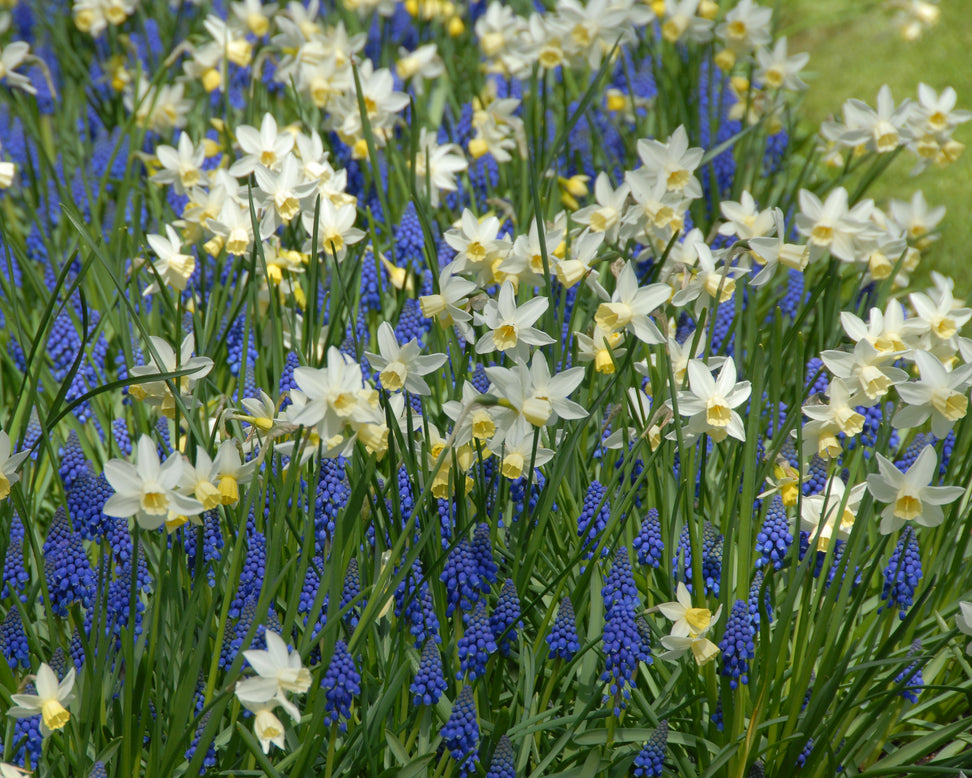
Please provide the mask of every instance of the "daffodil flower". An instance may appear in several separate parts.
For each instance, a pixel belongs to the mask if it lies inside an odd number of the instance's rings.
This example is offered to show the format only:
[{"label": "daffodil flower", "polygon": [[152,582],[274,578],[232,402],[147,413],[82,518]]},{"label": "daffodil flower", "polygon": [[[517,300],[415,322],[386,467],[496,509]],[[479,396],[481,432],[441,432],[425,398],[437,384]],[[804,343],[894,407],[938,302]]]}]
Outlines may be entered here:
[{"label": "daffodil flower", "polygon": [[10,696],[15,705],[8,711],[8,715],[18,718],[28,718],[41,714],[40,729],[42,736],[46,737],[54,730],[62,729],[70,719],[70,714],[66,707],[73,697],[73,689],[75,678],[75,671],[73,666],[59,683],[57,677],[49,665],[42,663],[34,679],[37,694],[14,694]]},{"label": "daffodil flower", "polygon": [[[729,436],[745,441],[745,431],[741,418],[734,408],[744,403],[750,394],[751,388],[749,381],[736,382],[736,370],[734,362],[729,358],[725,361],[716,379],[713,379],[709,366],[702,360],[692,359],[688,361],[689,390],[677,393],[678,414],[690,417],[684,431],[690,440],[703,433],[708,434],[716,443]],[[674,429],[667,437],[673,440],[676,436]],[[669,399],[667,406],[674,407]]]},{"label": "daffodil flower", "polygon": [[657,283],[644,287],[639,286],[633,265],[628,261],[618,276],[616,287],[609,301],[602,302],[597,309],[595,315],[595,322],[604,331],[611,332],[626,329],[642,342],[648,344],[664,343],[665,339],[649,316],[671,297],[671,288],[666,284]]},{"label": "daffodil flower", "polygon": [[912,521],[921,526],[934,527],[942,523],[944,516],[941,505],[952,502],[962,496],[965,490],[961,487],[951,486],[930,486],[931,481],[938,468],[937,454],[932,446],[925,446],[909,469],[903,473],[894,464],[879,453],[876,454],[879,472],[870,474],[867,480],[868,489],[877,501],[889,504],[882,513],[880,533],[889,534],[903,527],[907,522]]},{"label": "daffodil flower", "polygon": [[403,345],[398,343],[391,325],[387,322],[382,322],[378,329],[377,336],[379,347],[379,353],[365,352],[371,365],[379,371],[382,387],[392,392],[404,389],[416,395],[429,395],[431,391],[423,377],[441,367],[446,362],[446,355],[442,354],[422,355],[417,339],[413,338]]},{"label": "daffodil flower", "polygon": [[[960,632],[968,636],[972,636],[972,602],[959,601],[959,612],[956,616],[956,625]],[[972,657],[972,640],[966,647],[966,653]]]},{"label": "daffodil flower", "polygon": [[965,364],[949,372],[936,355],[923,351],[914,351],[914,359],[920,370],[920,380],[896,385],[898,394],[907,405],[898,410],[893,419],[894,426],[899,428],[916,427],[930,417],[932,433],[939,438],[944,438],[952,428],[955,422],[965,417],[968,407],[968,390],[972,375],[972,364]]},{"label": "daffodil flower", "polygon": [[20,465],[29,455],[29,451],[19,452],[11,456],[11,444],[8,434],[4,431],[0,431],[0,500],[4,500],[9,495],[11,486],[19,481],[20,477],[17,471]]},{"label": "daffodil flower", "polygon": [[145,434],[138,440],[136,464],[119,459],[112,459],[105,464],[104,475],[115,492],[106,502],[103,509],[105,515],[120,518],[134,517],[140,526],[152,531],[177,517],[195,516],[203,511],[203,504],[196,499],[176,491],[183,480],[183,456],[175,452],[162,464],[154,442]]},{"label": "daffodil flower", "polygon": [[243,652],[245,658],[257,673],[257,677],[237,682],[235,690],[236,696],[243,704],[259,706],[274,701],[275,705],[279,703],[293,720],[300,721],[300,712],[296,705],[286,697],[287,693],[304,694],[309,689],[311,681],[310,671],[302,666],[300,655],[295,651],[291,653],[281,637],[271,630],[265,630],[266,650],[248,650]]},{"label": "daffodil flower", "polygon": [[498,300],[488,300],[481,315],[477,316],[478,322],[490,328],[476,343],[476,353],[483,354],[494,351],[518,353],[523,359],[527,356],[526,345],[539,346],[553,344],[554,338],[532,326],[547,309],[550,301],[544,296],[534,297],[517,307],[513,284],[506,280],[499,291]]},{"label": "daffodil flower", "polygon": [[802,529],[808,532],[811,540],[819,534],[816,547],[820,551],[827,551],[833,538],[846,538],[853,528],[861,501],[867,488],[867,483],[858,484],[848,490],[840,477],[835,476],[830,478],[824,490],[820,494],[804,497],[801,504],[801,521]]},{"label": "daffodil flower", "polygon": [[693,607],[691,596],[684,582],[679,582],[676,591],[676,601],[658,604],[655,608],[673,623],[670,635],[661,638],[662,645],[668,650],[659,657],[665,659],[676,659],[687,651],[691,651],[699,667],[711,660],[719,653],[719,648],[706,638],[706,634],[718,620],[721,614],[722,606],[720,605],[714,615],[708,608]]}]

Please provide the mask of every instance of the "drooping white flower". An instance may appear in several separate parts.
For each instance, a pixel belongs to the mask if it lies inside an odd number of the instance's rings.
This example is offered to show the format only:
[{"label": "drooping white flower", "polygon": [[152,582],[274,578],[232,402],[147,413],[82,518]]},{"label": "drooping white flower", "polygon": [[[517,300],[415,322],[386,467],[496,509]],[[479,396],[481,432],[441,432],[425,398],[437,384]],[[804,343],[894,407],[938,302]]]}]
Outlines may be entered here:
[{"label": "drooping white flower", "polygon": [[15,718],[29,718],[41,714],[40,731],[42,736],[47,737],[52,731],[63,728],[70,719],[70,714],[66,708],[73,698],[73,688],[75,680],[75,671],[73,667],[68,671],[63,680],[59,682],[52,668],[47,663],[42,663],[34,679],[36,694],[21,693],[10,695],[14,705],[7,713]]},{"label": "drooping white flower", "polygon": [[867,481],[868,489],[877,501],[890,504],[882,511],[880,529],[881,534],[889,534],[902,528],[910,520],[923,527],[935,527],[943,522],[944,514],[940,506],[952,502],[962,496],[965,490],[956,486],[930,486],[938,468],[937,455],[933,447],[929,445],[924,447],[912,465],[904,473],[889,460],[877,452],[878,472],[869,475]]},{"label": "drooping white flower", "polygon": [[676,592],[677,601],[660,604],[654,607],[673,623],[670,635],[661,637],[662,644],[667,650],[659,657],[666,660],[675,659],[681,656],[687,651],[691,651],[696,662],[700,666],[715,658],[720,649],[705,636],[719,619],[722,609],[721,603],[714,615],[708,608],[699,608],[692,605],[691,596],[684,582],[679,581]]},{"label": "drooping white flower", "polygon": [[5,431],[0,431],[0,501],[6,499],[10,492],[11,486],[19,481],[20,476],[17,471],[22,462],[29,456],[30,451],[21,451],[11,456],[11,442],[8,435]]},{"label": "drooping white flower", "polygon": [[282,638],[273,631],[266,629],[265,634],[267,650],[247,650],[242,653],[257,674],[256,678],[250,678],[236,683],[235,694],[244,705],[261,705],[273,701],[281,706],[295,722],[300,720],[300,712],[296,705],[286,696],[290,693],[303,694],[310,688],[311,678],[309,669],[303,667],[300,656],[296,651],[290,652]]},{"label": "drooping white flower", "polygon": [[285,747],[283,722],[273,713],[273,708],[277,706],[275,701],[270,702],[257,705],[250,704],[245,706],[254,714],[254,731],[260,743],[264,753],[269,753],[270,746],[274,745],[283,751]]},{"label": "drooping white flower", "polygon": [[472,320],[472,314],[467,310],[468,304],[468,298],[476,289],[476,284],[469,280],[453,274],[451,266],[448,266],[441,271],[439,278],[439,293],[424,295],[419,298],[420,309],[424,317],[435,319],[443,329],[458,323],[466,323]]},{"label": "drooping white flower", "polygon": [[[959,601],[959,611],[956,617],[956,625],[960,632],[968,636],[972,636],[972,602]],[[966,653],[972,657],[972,640],[966,647]]]},{"label": "drooping white flower", "polygon": [[428,192],[430,205],[436,209],[439,205],[441,191],[454,192],[457,188],[455,176],[467,169],[468,164],[459,146],[452,143],[438,144],[435,134],[423,127],[420,132],[414,165],[417,191]]},{"label": "drooping white flower", "polygon": [[14,71],[29,57],[30,45],[24,41],[15,41],[8,44],[0,50],[0,81],[10,88],[20,89],[29,94],[36,95],[36,89],[26,75]]},{"label": "drooping white flower", "polygon": [[196,499],[177,491],[183,480],[183,459],[181,454],[174,453],[162,464],[154,442],[145,434],[138,440],[135,464],[119,459],[112,459],[105,464],[104,475],[115,492],[107,501],[103,509],[105,515],[121,518],[134,516],[139,525],[148,530],[155,530],[167,523],[176,526],[182,523],[180,517],[196,516],[203,511],[203,504]]},{"label": "drooping white flower", "polygon": [[866,482],[858,484],[848,489],[839,477],[833,476],[828,481],[823,491],[818,494],[803,497],[801,505],[801,528],[808,532],[811,540],[819,535],[816,549],[826,552],[832,539],[845,539],[850,533],[856,520],[861,501],[868,486]]},{"label": "drooping white flower", "polygon": [[160,283],[170,286],[179,291],[185,290],[188,280],[196,268],[195,258],[191,255],[182,253],[182,241],[171,225],[166,225],[166,235],[153,234],[147,235],[147,240],[157,258],[149,263],[157,275],[152,275],[152,280],[142,294],[146,296],[160,290]]}]

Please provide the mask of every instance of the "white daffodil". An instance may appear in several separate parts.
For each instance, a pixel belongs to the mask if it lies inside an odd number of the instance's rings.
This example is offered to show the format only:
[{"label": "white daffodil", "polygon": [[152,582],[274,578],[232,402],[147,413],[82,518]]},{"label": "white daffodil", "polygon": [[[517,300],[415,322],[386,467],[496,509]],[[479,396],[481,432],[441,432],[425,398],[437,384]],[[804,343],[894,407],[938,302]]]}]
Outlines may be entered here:
[{"label": "white daffodil", "polygon": [[254,460],[243,463],[235,440],[225,440],[220,445],[210,471],[211,478],[218,488],[221,505],[235,505],[239,500],[239,485],[249,483],[253,478],[258,462]]},{"label": "white daffodil", "polygon": [[[325,441],[341,432],[359,410],[359,405],[364,384],[360,365],[332,345],[328,350],[326,364],[322,368],[299,367],[294,370],[294,377],[302,402],[289,406],[287,410],[288,420],[295,424],[318,427],[318,432]],[[292,391],[292,396],[296,401],[297,393]]]},{"label": "white daffodil", "polygon": [[[152,275],[153,280],[144,290],[143,295],[146,296],[160,290],[160,283],[170,286],[179,291],[185,290],[189,279],[197,266],[193,255],[181,253],[182,242],[177,232],[170,225],[166,225],[166,235],[151,234],[146,237],[152,250],[156,255],[156,259],[149,262],[156,275]],[[133,264],[133,268],[143,265],[145,260],[137,259]]]},{"label": "white daffodil", "polygon": [[273,701],[281,706],[293,720],[300,721],[300,712],[296,705],[286,697],[288,693],[301,694],[306,693],[312,683],[309,669],[302,667],[301,658],[296,651],[290,652],[282,638],[273,631],[265,629],[266,650],[248,650],[243,652],[244,656],[258,676],[237,682],[235,689],[236,696],[245,705],[261,705]]},{"label": "white daffodil", "polygon": [[836,538],[845,539],[852,530],[860,505],[867,487],[867,483],[860,483],[848,490],[840,477],[833,476],[828,481],[823,491],[817,495],[805,496],[801,503],[801,528],[808,532],[811,540],[819,535],[817,542],[817,550],[826,551],[829,547],[831,540]]},{"label": "white daffodil", "polygon": [[292,153],[287,153],[278,171],[274,171],[259,164],[253,171],[258,187],[254,197],[263,210],[263,216],[261,222],[261,234],[267,236],[271,234],[281,225],[288,224],[301,212],[301,201],[318,191],[318,182],[314,180],[308,181],[303,178],[301,165]]},{"label": "white daffodil", "polygon": [[586,277],[596,278],[598,273],[592,266],[597,257],[596,254],[604,239],[604,234],[586,231],[573,239],[570,248],[569,255],[562,259],[553,255],[554,271],[558,279],[567,290]]},{"label": "white daffodil", "polygon": [[31,772],[22,768],[6,763],[0,763],[0,778],[27,778],[32,774]]},{"label": "white daffodil", "polygon": [[774,209],[768,208],[763,210],[759,209],[753,196],[747,189],[741,193],[741,198],[739,202],[724,200],[720,202],[720,210],[726,221],[719,226],[719,235],[734,236],[741,240],[748,240],[769,235],[774,229]]},{"label": "white daffodil", "polygon": [[504,431],[501,437],[494,438],[488,442],[488,448],[502,457],[500,466],[502,475],[511,480],[518,480],[530,466],[539,467],[547,463],[554,455],[553,450],[535,444],[536,428],[531,426],[522,419],[518,419],[510,429]]},{"label": "white daffodil", "polygon": [[662,21],[662,34],[665,40],[673,44],[682,41],[703,44],[711,40],[713,23],[710,19],[703,17],[699,13],[700,0],[665,0]]},{"label": "white daffodil", "polygon": [[594,362],[596,372],[612,375],[615,371],[615,363],[626,354],[626,349],[621,347],[622,339],[622,334],[618,332],[610,333],[595,325],[591,336],[580,332],[575,333],[578,346],[578,357],[581,362]]},{"label": "white daffodil", "polygon": [[940,506],[957,500],[964,492],[963,487],[947,486],[930,486],[938,468],[937,454],[931,445],[924,447],[909,469],[903,473],[889,460],[877,452],[878,472],[868,475],[867,485],[874,498],[880,502],[891,503],[883,510],[880,533],[889,534],[901,528],[910,520],[921,526],[930,527],[938,526],[945,518]]},{"label": "white daffodil", "polygon": [[438,144],[434,133],[423,127],[420,132],[414,165],[417,190],[421,192],[428,191],[430,204],[434,208],[439,207],[440,191],[456,192],[456,175],[466,170],[468,165],[459,145],[452,143]]},{"label": "white daffodil", "polygon": [[500,277],[515,277],[519,283],[544,286],[544,247],[547,253],[548,271],[554,272],[556,258],[562,257],[565,246],[563,242],[564,232],[560,220],[561,227],[548,225],[543,226],[544,246],[540,245],[541,230],[534,219],[527,234],[517,236],[505,260],[499,265]]},{"label": "white daffodil", "polygon": [[542,354],[535,353],[529,368],[523,363],[518,363],[511,368],[493,366],[484,369],[492,384],[491,390],[505,401],[496,411],[500,424],[506,428],[511,427],[517,416],[533,425],[539,427],[554,423],[558,418],[577,419],[586,417],[589,413],[581,406],[567,398],[583,380],[585,369],[580,367],[574,367],[551,376],[546,360]]},{"label": "white daffodil", "polygon": [[283,723],[273,712],[273,708],[277,706],[275,701],[270,702],[257,705],[245,705],[254,715],[254,731],[265,754],[269,752],[271,744],[283,750],[285,748]]},{"label": "white daffodil", "polygon": [[243,154],[229,169],[230,175],[239,178],[247,177],[259,164],[269,169],[277,169],[286,155],[290,152],[294,145],[294,135],[287,131],[280,132],[275,118],[269,113],[265,113],[261,121],[260,129],[247,125],[242,125],[236,128],[236,138]]},{"label": "white daffodil", "polygon": [[627,262],[617,278],[617,285],[609,301],[601,303],[595,312],[595,322],[604,331],[611,332],[626,329],[642,342],[650,345],[664,343],[665,339],[649,315],[671,297],[671,288],[666,284],[657,283],[644,287],[639,286],[632,262]]},{"label": "white daffodil", "polygon": [[473,440],[484,441],[497,435],[497,427],[493,414],[494,408],[482,402],[483,395],[468,381],[463,381],[461,401],[453,400],[442,403],[443,412],[456,424],[453,434],[456,447],[464,446]]},{"label": "white daffodil", "polygon": [[[689,390],[677,392],[678,415],[690,417],[684,431],[689,441],[706,432],[716,443],[723,440],[729,435],[741,441],[745,441],[745,431],[740,415],[732,409],[747,401],[751,391],[750,381],[735,382],[737,375],[735,365],[731,359],[727,359],[720,370],[717,378],[713,379],[710,368],[703,360],[693,359],[688,362]],[[672,430],[667,436],[671,439],[676,439],[676,431]],[[670,399],[666,404],[670,408],[674,408]]]},{"label": "white daffodil", "polygon": [[517,307],[514,286],[510,281],[505,281],[499,291],[498,300],[491,299],[486,302],[482,314],[476,315],[477,323],[491,328],[476,342],[476,353],[481,354],[489,353],[495,350],[502,352],[509,351],[525,359],[528,352],[527,345],[541,346],[553,343],[553,338],[532,326],[548,308],[549,300],[544,296],[536,296]]},{"label": "white daffodil", "polygon": [[800,233],[808,237],[810,249],[810,261],[816,259],[827,251],[842,261],[852,263],[860,260],[860,252],[856,242],[869,228],[867,224],[874,207],[873,200],[863,200],[850,208],[848,202],[848,193],[842,186],[831,191],[824,203],[809,190],[801,190],[799,194],[800,213],[796,217],[797,227]]},{"label": "white daffodil", "polygon": [[855,342],[865,338],[880,352],[897,352],[907,358],[911,347],[907,341],[908,333],[905,326],[904,309],[900,302],[891,298],[887,304],[884,312],[877,308],[871,308],[868,319],[866,323],[856,315],[847,311],[841,312],[841,323],[848,337]]},{"label": "white daffodil", "polygon": [[849,388],[860,388],[871,401],[876,401],[885,396],[892,385],[897,385],[907,380],[907,373],[888,364],[903,355],[899,352],[887,351],[879,351],[866,339],[861,339],[856,344],[852,353],[838,350],[825,350],[820,356],[827,368],[836,376],[846,382]]},{"label": "white daffodil", "polygon": [[777,266],[781,264],[789,268],[803,272],[809,263],[810,251],[808,245],[788,243],[785,239],[786,233],[783,214],[779,207],[772,210],[775,227],[775,236],[754,237],[749,242],[750,254],[756,262],[765,265],[749,282],[750,286],[759,287],[769,282],[775,273]]},{"label": "white daffodil", "polygon": [[707,633],[718,620],[721,614],[721,603],[714,615],[709,609],[693,607],[690,594],[684,582],[679,581],[676,592],[677,601],[658,604],[655,609],[659,610],[666,618],[673,622],[671,633],[661,639],[662,645],[668,650],[659,657],[666,660],[680,657],[687,651],[691,651],[699,667],[711,660],[719,653],[719,648],[705,637]]},{"label": "white daffodil", "polygon": [[[667,352],[676,384],[681,385],[684,381],[687,371],[689,361],[694,358],[700,358],[706,347],[704,332],[699,338],[696,344],[696,330],[692,329],[686,335],[681,345],[674,337],[669,337],[667,345]],[[727,358],[722,356],[710,356],[706,362],[711,371],[720,369]],[[635,368],[643,375],[648,376],[647,363],[642,370],[641,363],[636,363]],[[695,347],[693,353],[693,343]]]},{"label": "white daffodil", "polygon": [[213,368],[213,361],[209,357],[192,356],[194,341],[193,335],[189,334],[183,339],[178,357],[172,346],[160,337],[150,335],[150,363],[131,367],[128,374],[133,378],[149,378],[156,375],[181,372],[186,374],[168,380],[146,381],[131,384],[128,391],[133,397],[159,409],[165,416],[172,418],[175,413],[175,399],[169,386],[169,381],[177,387],[181,398],[186,402],[196,381],[206,376]]},{"label": "white daffodil", "polygon": [[0,50],[0,79],[7,87],[20,89],[29,94],[36,95],[36,89],[32,84],[28,76],[14,71],[23,64],[30,54],[30,47],[28,43],[23,41],[13,41]]},{"label": "white daffodil", "polygon": [[178,492],[178,488],[183,481],[184,461],[181,454],[173,453],[165,462],[161,462],[154,443],[146,434],[138,440],[135,464],[119,459],[112,459],[105,464],[104,475],[115,492],[107,501],[103,509],[105,515],[121,518],[134,516],[139,525],[148,530],[154,530],[165,524],[173,528],[178,526],[188,517],[195,516],[202,512],[204,506],[197,499]]},{"label": "white daffodil", "polygon": [[262,433],[270,431],[277,422],[277,403],[264,390],[259,390],[260,398],[244,398],[241,402],[246,413],[230,412],[227,417],[250,424]]},{"label": "white daffodil", "polygon": [[917,315],[907,321],[906,330],[920,338],[925,348],[947,356],[956,350],[956,339],[959,331],[972,317],[972,308],[960,307],[954,297],[950,287],[944,285],[930,293],[915,292],[908,296]]},{"label": "white daffodil", "polygon": [[70,719],[70,714],[66,708],[73,698],[73,688],[75,680],[75,671],[73,666],[59,683],[57,676],[48,664],[42,663],[36,675],[33,679],[36,689],[36,694],[23,693],[10,695],[14,705],[8,711],[8,715],[18,718],[28,718],[41,714],[40,731],[44,738],[53,731],[63,728]]},{"label": "white daffodil", "polygon": [[783,36],[776,41],[772,49],[761,47],[756,51],[758,66],[755,77],[770,89],[783,89],[796,92],[806,90],[807,84],[798,76],[809,61],[810,57],[809,53],[805,52],[789,55],[787,38]]},{"label": "white daffodil", "polygon": [[346,203],[336,207],[330,199],[321,198],[318,213],[317,234],[318,246],[312,247],[314,228],[314,210],[304,210],[301,215],[302,223],[309,237],[303,248],[304,253],[309,253],[314,250],[332,255],[339,262],[343,260],[347,252],[347,247],[361,241],[365,236],[364,231],[354,227],[357,211],[354,205]]},{"label": "white daffodil", "polygon": [[196,453],[195,463],[184,461],[182,477],[179,486],[198,500],[205,511],[213,510],[221,504],[219,489],[214,482],[213,461],[204,450],[200,449]]},{"label": "white daffodil", "polygon": [[966,364],[949,371],[935,355],[924,351],[915,351],[913,355],[921,375],[920,380],[898,384],[896,388],[900,397],[907,405],[899,409],[893,419],[894,426],[900,428],[916,427],[930,417],[932,433],[939,438],[944,438],[952,428],[955,422],[965,417],[968,407],[968,391],[972,375],[972,364]]},{"label": "white daffodil", "polygon": [[[213,233],[221,239],[227,253],[232,256],[243,256],[249,253],[254,242],[253,221],[248,209],[232,198],[228,198],[222,201],[217,216],[208,220],[207,226]],[[265,239],[268,235],[261,234],[261,239]]]},{"label": "white daffodil", "polygon": [[912,136],[909,124],[912,107],[911,101],[906,99],[899,106],[895,105],[889,86],[885,84],[880,89],[877,96],[877,106],[876,111],[861,100],[849,99],[843,105],[844,124],[851,136],[845,145],[856,146],[862,142],[858,133],[864,131],[867,149],[879,153],[889,153],[898,147],[909,142]]},{"label": "white daffodil", "polygon": [[0,500],[5,500],[10,493],[11,486],[19,481],[20,476],[17,471],[22,462],[29,456],[30,451],[21,451],[11,456],[11,442],[8,435],[5,431],[0,431]]},{"label": "white daffodil", "polygon": [[637,144],[637,150],[644,167],[634,172],[635,176],[644,175],[652,182],[664,179],[667,190],[690,199],[696,199],[702,196],[701,181],[693,174],[700,164],[705,150],[696,147],[690,148],[688,142],[688,135],[685,127],[680,125],[664,143],[650,139],[640,139]]},{"label": "white daffodil", "polygon": [[456,324],[469,322],[472,318],[472,314],[467,310],[468,304],[468,298],[477,288],[475,283],[459,276],[453,274],[452,266],[448,266],[441,271],[439,278],[439,290],[437,294],[424,295],[419,298],[420,309],[423,315],[428,318],[434,318],[440,325],[444,329]]},{"label": "white daffodil", "polygon": [[609,243],[616,243],[621,221],[630,192],[630,187],[626,182],[613,189],[607,173],[601,171],[595,180],[594,189],[596,203],[585,207],[574,213],[572,218],[577,223],[587,226],[592,233],[602,234]]},{"label": "white daffodil", "polygon": [[[968,636],[972,636],[972,602],[959,601],[959,612],[956,616],[956,625],[960,632]],[[966,653],[972,657],[972,640],[966,647]]]},{"label": "white daffodil", "polygon": [[490,277],[492,273],[491,268],[494,261],[500,257],[504,242],[498,238],[500,222],[496,216],[486,216],[480,220],[466,207],[462,214],[459,226],[448,230],[443,237],[446,243],[457,252],[453,260],[453,272],[462,272],[468,270],[484,277]]},{"label": "white daffodil", "polygon": [[[842,446],[837,436],[840,430],[833,418],[821,420],[814,420],[802,425],[802,454],[805,459],[811,457],[815,454],[824,460],[836,459],[842,452]],[[791,436],[796,439],[796,430],[792,430]]]},{"label": "white daffodil", "polygon": [[166,145],[159,145],[156,149],[156,156],[161,167],[159,171],[153,174],[149,179],[159,184],[171,184],[175,192],[181,195],[199,184],[202,178],[201,167],[205,158],[205,144],[194,145],[188,133],[182,132],[180,136],[177,148]]},{"label": "white daffodil", "polygon": [[[735,291],[736,279],[748,271],[743,267],[733,267],[726,264],[723,252],[714,253],[708,245],[698,241],[694,246],[696,260],[691,267],[687,267],[683,276],[685,280],[680,288],[676,289],[671,301],[674,306],[681,307],[692,301],[696,301],[695,310],[696,318],[700,315],[703,308],[730,300]],[[720,265],[715,265],[718,258]]]},{"label": "white daffodil", "polygon": [[859,390],[852,391],[842,379],[835,379],[829,383],[829,396],[827,404],[815,403],[804,405],[802,409],[804,414],[811,419],[820,422],[831,422],[836,429],[848,436],[858,435],[863,429],[865,418],[855,409],[860,405],[871,405],[873,402],[861,402],[864,398]]},{"label": "white daffodil", "polygon": [[432,392],[422,377],[436,370],[444,364],[447,358],[445,354],[422,355],[417,339],[413,338],[403,345],[399,344],[395,336],[393,327],[387,322],[382,322],[378,329],[377,336],[380,353],[365,352],[371,365],[379,371],[383,389],[394,392],[404,389],[414,394],[426,396]]}]

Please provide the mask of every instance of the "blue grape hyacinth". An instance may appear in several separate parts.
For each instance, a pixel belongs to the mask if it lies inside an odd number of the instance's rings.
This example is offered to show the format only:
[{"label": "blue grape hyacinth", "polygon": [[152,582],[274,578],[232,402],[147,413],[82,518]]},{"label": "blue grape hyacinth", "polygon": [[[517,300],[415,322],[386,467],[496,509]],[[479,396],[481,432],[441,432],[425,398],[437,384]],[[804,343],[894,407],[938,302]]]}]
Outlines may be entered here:
[{"label": "blue grape hyacinth", "polygon": [[449,718],[441,731],[442,738],[452,757],[458,763],[460,776],[466,776],[474,772],[479,762],[478,751],[480,735],[472,686],[465,686],[458,695]]},{"label": "blue grape hyacinth", "polygon": [[575,615],[573,606],[569,597],[564,597],[560,602],[558,613],[546,638],[550,651],[550,658],[561,658],[569,662],[580,648],[577,632]]},{"label": "blue grape hyacinth", "polygon": [[346,730],[346,721],[351,715],[350,706],[354,699],[360,692],[360,674],[344,640],[337,640],[333,655],[320,685],[325,691],[326,703],[324,721],[329,725],[337,722],[342,732]]}]

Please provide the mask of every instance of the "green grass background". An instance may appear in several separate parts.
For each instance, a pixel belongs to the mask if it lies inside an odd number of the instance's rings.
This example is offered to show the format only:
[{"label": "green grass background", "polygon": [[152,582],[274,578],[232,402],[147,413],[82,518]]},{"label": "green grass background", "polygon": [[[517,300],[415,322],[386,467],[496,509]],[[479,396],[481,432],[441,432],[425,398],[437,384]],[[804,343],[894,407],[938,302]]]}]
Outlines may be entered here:
[{"label": "green grass background", "polygon": [[[883,3],[860,0],[777,0],[781,23],[779,33],[789,35],[791,52],[809,51],[812,56],[807,67],[809,88],[805,96],[803,115],[817,125],[830,114],[839,114],[845,99],[855,96],[874,106],[879,87],[887,82],[897,103],[906,97],[917,98],[917,85],[923,81],[938,90],[951,85],[958,94],[957,107],[972,110],[972,0],[940,0],[940,21],[914,42],[903,41],[893,17]],[[968,147],[956,163],[943,168],[931,167],[916,178],[908,175],[915,158],[909,153],[902,154],[870,193],[881,206],[891,197],[908,200],[912,192],[920,187],[930,205],[944,204],[948,211],[941,227],[941,239],[926,255],[914,280],[921,284],[934,268],[955,278],[957,298],[972,294],[972,121],[960,126],[954,137]]]}]

